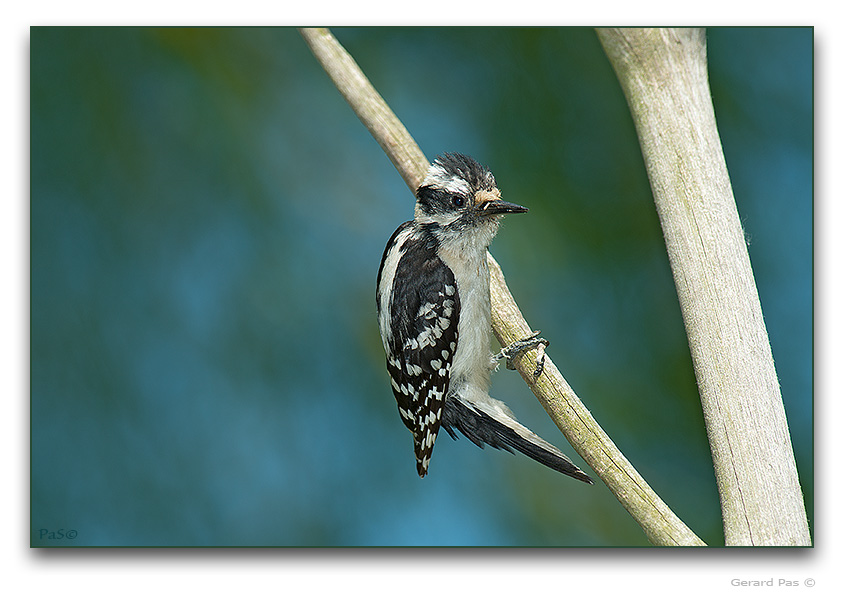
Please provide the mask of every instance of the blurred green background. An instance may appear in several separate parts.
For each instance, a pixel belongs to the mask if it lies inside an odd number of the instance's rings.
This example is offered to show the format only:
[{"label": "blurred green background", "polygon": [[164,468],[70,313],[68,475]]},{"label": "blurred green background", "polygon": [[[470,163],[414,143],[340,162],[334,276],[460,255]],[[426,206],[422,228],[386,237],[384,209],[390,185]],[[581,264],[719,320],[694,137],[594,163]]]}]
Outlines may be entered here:
[{"label": "blurred green background", "polygon": [[[605,486],[577,483],[524,458],[439,436],[429,476],[416,476],[410,435],[400,421],[388,381],[375,317],[374,282],[382,250],[394,227],[412,216],[413,198],[381,150],[345,104],[294,29],[31,28],[31,542],[34,546],[209,545],[355,546],[382,545],[638,546],[648,541]],[[492,168],[505,199],[529,206],[531,214],[507,219],[492,248],[528,321],[552,341],[547,351],[608,434],[673,510],[710,545],[723,544],[719,504],[689,352],[657,217],[626,102],[593,30],[578,28],[343,28],[333,30],[431,158],[444,151],[464,151]],[[813,31],[809,28],[727,28],[708,30],[710,79],[718,123],[775,357],[811,523],[813,511],[812,393]],[[492,395],[507,401],[522,421],[580,462],[515,372],[497,372]]]}]

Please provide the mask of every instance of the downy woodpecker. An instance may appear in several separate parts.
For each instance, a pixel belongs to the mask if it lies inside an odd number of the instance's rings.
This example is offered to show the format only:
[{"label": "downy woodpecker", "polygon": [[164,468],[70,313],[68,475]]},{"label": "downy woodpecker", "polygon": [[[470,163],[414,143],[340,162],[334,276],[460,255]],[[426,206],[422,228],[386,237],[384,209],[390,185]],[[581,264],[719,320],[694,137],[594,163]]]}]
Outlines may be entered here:
[{"label": "downy woodpecker", "polygon": [[413,435],[418,475],[425,477],[438,431],[441,426],[456,440],[455,428],[481,448],[486,444],[510,452],[514,449],[559,472],[588,483],[593,481],[556,448],[520,424],[504,403],[489,396],[490,375],[500,358],[508,359],[548,341],[531,336],[492,355],[490,349],[491,322],[489,272],[485,255],[504,214],[527,212],[528,208],[503,201],[491,172],[466,155],[448,153],[435,159],[418,191],[414,219],[399,226],[386,246],[377,276],[377,314],[392,387],[402,421]]}]

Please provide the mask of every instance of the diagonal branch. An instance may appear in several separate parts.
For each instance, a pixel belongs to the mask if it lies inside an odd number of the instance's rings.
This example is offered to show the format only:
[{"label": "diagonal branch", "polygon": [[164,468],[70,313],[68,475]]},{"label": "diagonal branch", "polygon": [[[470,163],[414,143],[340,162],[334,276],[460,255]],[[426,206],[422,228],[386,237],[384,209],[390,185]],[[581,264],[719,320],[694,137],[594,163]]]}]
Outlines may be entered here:
[{"label": "diagonal branch", "polygon": [[[533,377],[535,363],[532,357],[520,357],[514,364],[542,405],[577,452],[595,471],[625,508],[642,527],[651,542],[658,545],[701,545],[705,544],[677,517],[649,486],[600,427],[548,357],[542,375],[535,381]],[[423,178],[429,163],[408,132],[367,79],[353,59],[327,29],[309,29],[299,30],[312,51],[356,114],[381,145],[413,193]],[[530,334],[530,328],[512,297],[497,262],[488,254],[491,277],[491,287],[493,331],[501,344],[509,344]]]}]

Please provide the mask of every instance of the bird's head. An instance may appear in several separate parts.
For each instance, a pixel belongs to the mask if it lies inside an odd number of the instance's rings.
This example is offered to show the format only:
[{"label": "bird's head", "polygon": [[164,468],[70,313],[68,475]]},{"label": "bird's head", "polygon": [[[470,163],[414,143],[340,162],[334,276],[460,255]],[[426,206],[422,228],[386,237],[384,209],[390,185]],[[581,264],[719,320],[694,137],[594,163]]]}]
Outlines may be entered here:
[{"label": "bird's head", "polygon": [[429,227],[439,235],[464,234],[475,230],[484,232],[491,240],[497,230],[500,218],[503,214],[528,212],[526,207],[503,201],[492,173],[472,158],[458,153],[445,153],[432,163],[425,178],[417,191],[415,218],[419,224]]}]

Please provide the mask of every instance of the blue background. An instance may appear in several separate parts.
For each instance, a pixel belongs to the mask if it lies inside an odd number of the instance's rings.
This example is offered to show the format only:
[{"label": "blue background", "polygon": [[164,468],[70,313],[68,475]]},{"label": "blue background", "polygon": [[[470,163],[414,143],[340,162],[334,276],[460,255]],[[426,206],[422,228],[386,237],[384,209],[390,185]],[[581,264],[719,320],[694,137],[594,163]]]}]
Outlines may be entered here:
[{"label": "blue background", "polygon": [[[415,474],[410,435],[400,421],[389,386],[374,311],[374,282],[383,246],[397,225],[412,216],[413,197],[380,149],[345,104],[294,29],[32,28],[31,33],[31,522],[33,546],[214,545],[348,546],[381,545],[637,546],[648,540],[603,484],[585,486],[526,459],[440,436],[427,478]],[[661,497],[707,544],[723,544],[719,504],[690,358],[665,249],[628,107],[593,30],[577,28],[366,28],[334,30],[430,158],[444,151],[468,152],[493,170],[505,199],[529,206],[530,214],[507,219],[492,249],[527,320],[552,341],[548,353],[603,427]],[[810,520],[813,513],[812,400],[813,33],[810,28],[709,29],[710,80],[719,127],[774,353]],[[515,372],[497,372],[492,395],[507,401],[524,423],[578,459]],[[76,539],[48,539],[44,530],[77,530]]]}]

